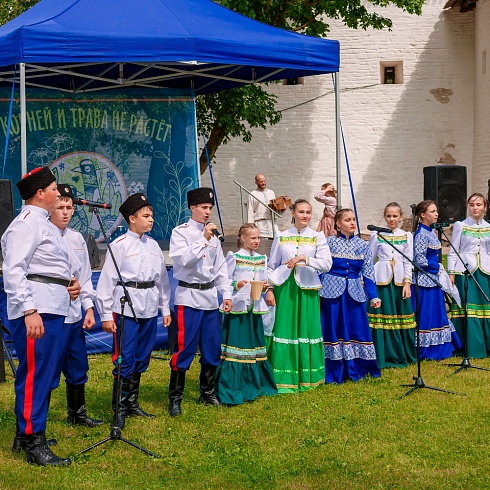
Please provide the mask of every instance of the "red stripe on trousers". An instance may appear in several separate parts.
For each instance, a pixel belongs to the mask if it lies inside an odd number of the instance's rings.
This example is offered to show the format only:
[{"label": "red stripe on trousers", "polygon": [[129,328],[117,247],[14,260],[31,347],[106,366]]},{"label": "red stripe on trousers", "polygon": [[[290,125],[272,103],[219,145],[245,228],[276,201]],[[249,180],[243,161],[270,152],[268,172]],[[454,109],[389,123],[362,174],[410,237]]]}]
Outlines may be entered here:
[{"label": "red stripe on trousers", "polygon": [[178,334],[177,338],[178,352],[173,354],[171,361],[171,366],[173,370],[178,370],[177,365],[177,361],[179,353],[184,349],[184,306],[180,304],[177,308],[177,322]]},{"label": "red stripe on trousers", "polygon": [[33,401],[35,366],[36,368],[35,359],[35,339],[27,338],[26,352],[27,362],[27,373],[24,391],[24,400],[23,415],[26,425],[25,434],[32,434],[32,422],[31,418]]}]

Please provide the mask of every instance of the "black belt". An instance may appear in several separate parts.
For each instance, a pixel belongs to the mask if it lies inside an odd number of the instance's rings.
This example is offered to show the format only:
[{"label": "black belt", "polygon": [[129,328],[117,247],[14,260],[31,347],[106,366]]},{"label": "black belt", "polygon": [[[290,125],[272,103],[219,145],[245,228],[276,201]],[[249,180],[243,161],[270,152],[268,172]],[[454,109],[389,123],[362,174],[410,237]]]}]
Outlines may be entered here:
[{"label": "black belt", "polygon": [[178,283],[179,286],[198,290],[208,290],[213,288],[214,286],[214,280],[210,282],[206,283],[188,283],[184,281],[179,280]]},{"label": "black belt", "polygon": [[71,282],[71,280],[69,280],[58,278],[51,277],[37,274],[27,274],[26,278],[31,281],[49,284],[54,284],[61,285],[66,287],[70,286]]},{"label": "black belt", "polygon": [[[126,287],[137,289],[146,289],[153,288],[155,285],[155,281],[136,281],[138,282],[133,281],[129,281],[127,282],[123,282]],[[121,281],[118,281],[117,283],[118,287],[122,285]]]}]

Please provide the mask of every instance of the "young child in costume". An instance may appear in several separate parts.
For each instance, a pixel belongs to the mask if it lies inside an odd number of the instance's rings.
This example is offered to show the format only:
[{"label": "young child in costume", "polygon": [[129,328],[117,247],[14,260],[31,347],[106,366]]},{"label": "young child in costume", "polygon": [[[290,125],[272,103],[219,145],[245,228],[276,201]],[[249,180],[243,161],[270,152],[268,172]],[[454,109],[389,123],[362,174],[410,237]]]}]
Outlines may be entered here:
[{"label": "young child in costume", "polygon": [[259,396],[278,394],[266,352],[262,315],[270,313],[262,295],[256,301],[251,298],[251,281],[260,281],[263,290],[267,290],[267,256],[255,253],[260,243],[260,230],[255,224],[247,223],[240,228],[237,243],[239,250],[235,253],[229,252],[226,257],[228,272],[234,291],[232,299],[233,305],[231,312],[225,314],[222,326],[221,363],[216,373],[217,394],[221,404],[234,405],[253,400]]},{"label": "young child in costume", "polygon": [[120,299],[124,294],[112,258],[107,256],[97,285],[97,296],[96,305],[102,321],[102,330],[114,334],[113,347],[114,370],[113,375],[117,374],[117,358],[121,355],[121,375],[122,379],[119,406],[116,411],[116,397],[117,379],[114,377],[113,394],[114,426],[124,428],[126,415],[140,416],[150,418],[155,416],[141,409],[138,402],[141,375],[148,367],[153,346],[156,339],[158,310],[162,311],[164,327],[170,325],[171,319],[169,306],[170,286],[163,254],[158,243],[146,234],[151,231],[153,224],[153,213],[151,204],[141,192],[132,195],[118,208],[130,227],[127,233],[115,240],[111,245],[115,260],[132,301],[136,319],[132,315],[131,307],[126,303],[124,314],[124,330],[122,352],[118,352],[121,318],[121,304]]},{"label": "young child in costume", "polygon": [[220,365],[221,349],[221,329],[218,298],[218,290],[223,298],[222,311],[229,312],[232,307],[232,289],[228,275],[227,265],[219,240],[215,234],[216,226],[209,219],[215,202],[213,189],[203,187],[190,190],[187,194],[187,201],[192,217],[185,223],[173,229],[170,241],[169,255],[173,262],[173,277],[179,281],[175,293],[176,333],[178,341],[174,347],[170,366],[171,370],[169,386],[169,416],[174,417],[182,415],[181,404],[184,394],[186,371],[189,369],[199,347],[201,355],[200,390],[199,402],[208,405],[218,406],[219,402],[216,396],[216,369]]},{"label": "young child in costume", "polygon": [[400,205],[393,201],[384,208],[384,218],[391,233],[382,233],[382,239],[376,231],[372,233],[370,239],[370,246],[373,258],[378,295],[382,301],[381,307],[377,309],[368,306],[368,318],[370,326],[378,364],[380,368],[391,367],[402,367],[416,361],[415,338],[415,324],[411,301],[412,264],[397,251],[384,241],[384,238],[410,259],[413,259],[413,235],[400,229],[399,225],[403,218],[403,214]]},{"label": "young child in costume", "polygon": [[[454,223],[451,242],[488,297],[490,297],[490,224],[483,219],[487,209],[487,201],[484,195],[475,193],[468,198],[468,216],[465,220]],[[467,358],[484,358],[490,354],[490,310],[486,301],[478,287],[470,276],[468,278],[468,319],[467,332],[464,331],[464,305],[459,306],[454,301],[451,308],[452,321],[461,340],[466,341],[467,345]],[[451,282],[456,285],[462,299],[464,300],[464,266],[451,246],[448,255],[448,271]]]},{"label": "young child in costume", "polygon": [[[439,360],[451,357],[455,349],[463,347],[453,325],[448,318],[446,311],[443,290],[428,277],[420,272],[417,278],[414,270],[414,277],[412,281],[412,306],[415,312],[419,322],[420,340],[420,351],[421,359]],[[415,211],[418,221],[414,223],[414,263],[439,282],[444,282],[444,275],[448,276],[439,261],[439,251],[442,245],[431,226],[438,221],[438,211],[436,203],[430,200],[425,200],[418,204]],[[415,294],[415,282],[418,283],[418,293]]]},{"label": "young child in costume", "polygon": [[339,384],[348,378],[356,381],[366,376],[379,377],[380,373],[366,313],[366,302],[369,297],[371,307],[377,308],[382,304],[377,293],[371,251],[367,242],[354,235],[356,228],[356,218],[352,209],[341,209],[335,215],[336,237],[330,236],[327,240],[332,256],[333,263],[329,272],[323,275],[320,293],[320,301],[325,357],[325,382]]},{"label": "young child in costume", "polygon": [[274,287],[266,293],[266,301],[269,306],[276,306],[274,326],[268,344],[268,354],[279,393],[298,392],[314,388],[324,383],[324,361],[320,318],[318,290],[322,287],[316,271],[329,271],[332,260],[325,235],[308,227],[311,217],[312,206],[303,198],[293,202],[292,208],[293,226],[277,235],[273,243],[268,264],[269,272],[269,282]]}]

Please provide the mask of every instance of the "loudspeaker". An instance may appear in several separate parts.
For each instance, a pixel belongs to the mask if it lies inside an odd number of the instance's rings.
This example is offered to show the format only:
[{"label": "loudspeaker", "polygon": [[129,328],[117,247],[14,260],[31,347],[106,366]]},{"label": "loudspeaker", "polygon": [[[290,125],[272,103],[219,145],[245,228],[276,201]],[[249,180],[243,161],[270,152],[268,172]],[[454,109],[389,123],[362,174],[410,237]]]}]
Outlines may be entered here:
[{"label": "loudspeaker", "polygon": [[8,227],[12,221],[14,217],[14,208],[13,195],[12,180],[0,179],[0,238]]},{"label": "loudspeaker", "polygon": [[94,269],[100,266],[100,253],[96,242],[92,234],[83,234],[83,236],[87,246],[90,262],[91,269]]},{"label": "loudspeaker", "polygon": [[466,167],[457,165],[437,165],[423,168],[424,176],[424,199],[430,199],[436,202],[439,212],[438,222],[447,222],[452,223],[466,218],[467,179],[466,174]]}]

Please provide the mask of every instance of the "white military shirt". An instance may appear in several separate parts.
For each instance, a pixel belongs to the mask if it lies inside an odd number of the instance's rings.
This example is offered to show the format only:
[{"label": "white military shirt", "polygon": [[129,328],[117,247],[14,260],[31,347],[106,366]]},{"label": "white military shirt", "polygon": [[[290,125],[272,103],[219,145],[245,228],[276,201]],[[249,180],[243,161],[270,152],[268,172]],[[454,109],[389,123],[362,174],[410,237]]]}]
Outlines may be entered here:
[{"label": "white military shirt", "polygon": [[200,290],[177,286],[174,299],[175,305],[182,305],[204,310],[212,310],[218,308],[217,290],[221,293],[224,299],[232,299],[232,287],[230,283],[226,261],[218,238],[213,235],[209,241],[203,235],[205,225],[190,219],[188,222],[173,229],[170,241],[169,255],[173,262],[173,277],[178,280],[184,281],[188,283],[197,283],[202,284],[214,281],[214,287],[206,290]]},{"label": "white military shirt", "polygon": [[40,207],[31,205],[24,205],[20,213],[12,222],[2,236],[1,243],[4,261],[3,263],[4,288],[7,295],[7,313],[10,320],[20,318],[26,310],[37,309],[39,313],[67,316],[70,308],[70,298],[66,287],[62,285],[42,283],[27,280],[26,275],[31,274],[37,274],[62,279],[69,281],[72,277],[68,250],[57,228],[49,221],[48,212]]},{"label": "white military shirt", "polygon": [[92,274],[87,246],[82,234],[75,230],[67,227],[65,230],[59,230],[63,239],[67,245],[69,251],[72,275],[77,279],[81,287],[79,295],[77,299],[71,302],[70,310],[68,315],[65,320],[65,323],[75,323],[82,319],[82,307],[85,310],[94,306],[95,296],[95,291],[92,284]]},{"label": "white military shirt", "polygon": [[[170,315],[169,303],[170,297],[170,286],[164,256],[157,242],[145,234],[141,236],[129,230],[126,234],[115,239],[111,246],[114,256],[124,282],[140,282],[155,281],[154,288],[140,289],[127,287],[137,318],[152,318],[158,315],[158,307],[164,316]],[[123,287],[117,284],[119,279],[112,259],[108,251],[97,286],[96,306],[102,321],[108,321],[113,320],[113,312],[120,314],[121,310],[120,298],[124,295]],[[127,303],[125,307],[124,316],[132,317],[132,311]]]}]

